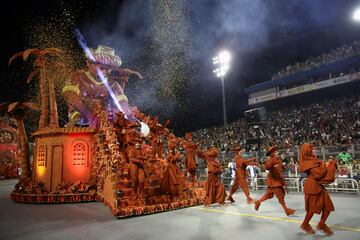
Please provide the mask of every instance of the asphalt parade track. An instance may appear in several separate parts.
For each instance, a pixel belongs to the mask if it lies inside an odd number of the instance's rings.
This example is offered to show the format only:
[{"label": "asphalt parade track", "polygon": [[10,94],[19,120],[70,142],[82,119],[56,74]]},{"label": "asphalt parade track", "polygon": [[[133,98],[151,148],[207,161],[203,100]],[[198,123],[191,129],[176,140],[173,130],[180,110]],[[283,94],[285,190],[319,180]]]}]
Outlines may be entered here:
[{"label": "asphalt parade track", "polygon": [[[49,239],[53,240],[60,239],[114,239],[141,240],[154,239],[158,240],[189,239],[274,239],[278,240],[329,239],[360,240],[360,197],[354,194],[346,194],[332,193],[331,196],[337,212],[331,214],[327,222],[334,232],[334,236],[328,237],[317,230],[315,235],[308,235],[301,231],[299,227],[305,213],[302,193],[290,193],[285,199],[288,206],[297,209],[295,216],[286,217],[276,199],[274,198],[263,203],[258,212],[253,209],[253,205],[247,205],[243,194],[239,192],[234,195],[236,202],[232,204],[228,204],[206,208],[199,206],[175,211],[124,219],[118,219],[112,216],[110,210],[100,203],[65,204],[45,205],[23,204],[13,203],[8,196],[17,180],[1,180],[0,185],[0,239]],[[264,191],[250,192],[256,199],[262,195]],[[320,217],[316,214],[312,221],[314,230]]]}]

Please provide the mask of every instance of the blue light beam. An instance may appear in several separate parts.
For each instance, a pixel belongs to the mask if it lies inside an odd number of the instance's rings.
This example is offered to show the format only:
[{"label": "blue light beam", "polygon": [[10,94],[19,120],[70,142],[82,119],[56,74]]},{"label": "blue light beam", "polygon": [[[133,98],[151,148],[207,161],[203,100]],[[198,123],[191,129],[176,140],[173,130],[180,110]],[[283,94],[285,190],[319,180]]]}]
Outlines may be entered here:
[{"label": "blue light beam", "polygon": [[[127,116],[125,112],[122,108],[117,99],[115,94],[111,88],[106,77],[104,75],[100,68],[97,65],[96,67],[96,71],[100,79],[104,84],[115,104],[119,111],[120,111],[128,118],[131,116]],[[81,46],[84,51],[87,58],[93,62],[97,62],[96,61],[85,40],[79,29],[75,29],[76,36],[79,44]]]}]

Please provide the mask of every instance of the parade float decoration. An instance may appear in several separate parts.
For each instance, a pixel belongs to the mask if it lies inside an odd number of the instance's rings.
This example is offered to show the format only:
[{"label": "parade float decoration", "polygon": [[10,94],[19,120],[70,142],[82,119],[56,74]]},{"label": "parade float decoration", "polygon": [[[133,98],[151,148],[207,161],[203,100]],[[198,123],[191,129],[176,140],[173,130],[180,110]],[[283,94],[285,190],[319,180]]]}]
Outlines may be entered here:
[{"label": "parade float decoration", "polygon": [[19,164],[18,159],[19,147],[18,143],[19,141],[17,124],[15,119],[8,117],[0,117],[0,178],[18,178],[18,170]]},{"label": "parade float decoration", "polygon": [[[56,57],[61,56],[61,51],[55,48],[41,49],[30,49],[13,56],[9,62],[20,56],[26,61],[31,54],[35,58],[34,70],[29,76],[28,81],[37,78],[39,82],[40,107],[32,103],[5,103],[0,106],[9,113],[15,111],[20,123],[24,117],[24,108],[40,109],[39,129],[30,135],[35,139],[32,173],[30,175],[28,147],[25,130],[20,133],[22,176],[11,195],[12,201],[27,203],[56,203],[100,201],[110,208],[114,216],[124,217],[154,213],[202,204],[204,200],[205,189],[203,181],[187,181],[185,176],[181,176],[185,184],[184,188],[176,188],[177,183],[171,182],[177,190],[170,193],[160,188],[164,180],[163,175],[169,164],[167,160],[168,154],[166,150],[170,148],[177,153],[185,141],[171,133],[166,124],[160,124],[157,118],[148,116],[141,112],[135,107],[130,106],[124,90],[130,76],[142,79],[140,73],[121,67],[121,58],[116,55],[114,49],[101,45],[94,49],[88,48],[81,34],[77,32],[79,42],[87,56],[87,68],[74,72],[62,88],[62,95],[69,108],[69,123],[64,127],[59,127],[53,78],[48,78],[46,69],[49,64],[56,64]],[[52,62],[47,60],[51,57]],[[183,157],[179,160],[184,161]]]}]

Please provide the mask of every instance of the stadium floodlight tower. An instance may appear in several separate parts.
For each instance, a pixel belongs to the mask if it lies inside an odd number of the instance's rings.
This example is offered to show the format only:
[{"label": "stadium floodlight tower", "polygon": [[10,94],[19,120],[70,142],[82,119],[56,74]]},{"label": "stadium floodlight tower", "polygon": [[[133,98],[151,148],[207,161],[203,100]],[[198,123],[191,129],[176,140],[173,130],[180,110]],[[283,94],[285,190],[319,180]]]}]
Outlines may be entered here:
[{"label": "stadium floodlight tower", "polygon": [[354,11],[353,15],[353,19],[356,21],[360,22],[360,7],[359,7]]},{"label": "stadium floodlight tower", "polygon": [[228,71],[230,67],[230,63],[231,57],[230,53],[227,51],[221,51],[218,55],[213,58],[213,64],[217,66],[217,68],[213,70],[213,71],[217,77],[219,77],[221,79],[222,89],[222,94],[223,112],[223,116],[224,126],[228,125],[227,124],[226,104],[225,92],[224,83],[224,78]]}]

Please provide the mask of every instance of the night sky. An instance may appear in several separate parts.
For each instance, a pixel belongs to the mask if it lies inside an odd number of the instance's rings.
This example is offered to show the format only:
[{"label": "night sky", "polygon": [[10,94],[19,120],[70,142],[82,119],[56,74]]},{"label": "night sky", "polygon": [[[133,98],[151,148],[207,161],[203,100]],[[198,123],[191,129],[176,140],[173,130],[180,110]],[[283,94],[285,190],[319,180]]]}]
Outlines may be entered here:
[{"label": "night sky", "polygon": [[[281,68],[297,61],[302,61],[312,56],[316,56],[356,40],[360,40],[360,24],[353,21],[351,16],[355,8],[360,6],[360,1],[344,0],[235,0],[220,1],[212,0],[186,1],[155,0],[99,1],[7,1],[2,4],[1,24],[2,34],[0,61],[0,75],[2,84],[0,102],[8,101],[25,100],[33,94],[26,84],[26,65],[19,61],[8,67],[9,58],[14,54],[29,47],[37,47],[33,40],[29,40],[29,36],[39,34],[34,26],[53,21],[66,26],[62,38],[67,38],[67,44],[75,46],[74,55],[79,53],[81,49],[76,49],[76,41],[72,31],[76,27],[81,30],[91,47],[101,44],[113,47],[123,60],[123,66],[139,71],[146,79],[141,82],[133,78],[125,92],[129,96],[130,104],[138,106],[142,111],[152,115],[159,115],[162,120],[171,119],[173,123],[171,127],[177,131],[192,130],[222,124],[221,88],[219,79],[214,76],[212,58],[221,48],[230,51],[232,55],[231,70],[225,78],[228,119],[232,121],[238,118],[247,107],[247,99],[243,91],[245,87],[267,80]],[[45,30],[40,27],[43,35]]]}]

